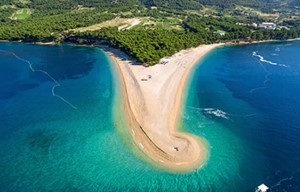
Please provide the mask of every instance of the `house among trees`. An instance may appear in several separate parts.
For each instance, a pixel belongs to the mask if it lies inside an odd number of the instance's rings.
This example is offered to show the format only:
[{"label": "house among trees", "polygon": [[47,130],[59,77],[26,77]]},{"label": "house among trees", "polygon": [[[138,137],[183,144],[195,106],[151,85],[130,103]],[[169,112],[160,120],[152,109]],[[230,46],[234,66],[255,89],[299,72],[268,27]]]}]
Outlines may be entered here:
[{"label": "house among trees", "polygon": [[217,31],[213,33],[219,35],[222,36],[223,36],[227,33],[223,31]]},{"label": "house among trees", "polygon": [[273,30],[276,29],[276,24],[271,22],[264,22],[258,26],[260,27],[258,28],[265,29],[269,29]]}]

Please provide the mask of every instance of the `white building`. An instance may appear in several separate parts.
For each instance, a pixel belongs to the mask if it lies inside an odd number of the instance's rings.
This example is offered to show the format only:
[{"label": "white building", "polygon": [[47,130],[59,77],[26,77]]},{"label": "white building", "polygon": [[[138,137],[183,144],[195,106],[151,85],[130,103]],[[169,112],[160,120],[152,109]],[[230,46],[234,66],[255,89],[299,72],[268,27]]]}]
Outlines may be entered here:
[{"label": "white building", "polygon": [[226,32],[221,31],[217,31],[213,33],[216,34],[217,34],[221,36],[225,36]]},{"label": "white building", "polygon": [[271,22],[264,22],[258,25],[260,26],[257,27],[264,29],[272,29],[272,30],[276,29],[276,24]]}]

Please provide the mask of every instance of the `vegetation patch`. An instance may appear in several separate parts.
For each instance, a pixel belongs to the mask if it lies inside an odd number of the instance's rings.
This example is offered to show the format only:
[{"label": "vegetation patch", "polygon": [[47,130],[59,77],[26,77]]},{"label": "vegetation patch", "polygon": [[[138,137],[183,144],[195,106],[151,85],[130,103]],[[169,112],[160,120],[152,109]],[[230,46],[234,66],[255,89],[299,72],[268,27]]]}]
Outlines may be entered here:
[{"label": "vegetation patch", "polygon": [[19,0],[20,3],[25,4],[29,4],[31,2],[28,0]]},{"label": "vegetation patch", "polygon": [[86,10],[93,10],[96,8],[92,7],[85,7],[82,5],[77,5],[77,10],[75,11]]},{"label": "vegetation patch", "polygon": [[15,5],[2,5],[1,7],[0,5],[0,9],[15,9],[16,8]]},{"label": "vegetation patch", "polygon": [[101,29],[107,27],[118,27],[120,31],[121,30],[124,30],[129,29],[132,27],[137,25],[141,23],[141,19],[139,18],[122,18],[118,17],[111,20],[110,20],[97,24],[86,27],[79,28],[75,29],[73,29],[73,31],[80,32],[89,31],[93,31]]},{"label": "vegetation patch", "polygon": [[258,10],[249,7],[241,6],[236,6],[236,7],[233,11],[234,14],[240,16],[240,15],[243,16],[257,16],[268,20],[272,20],[277,18],[279,17],[279,13],[278,12],[268,13],[260,12],[262,11]]},{"label": "vegetation patch", "polygon": [[32,13],[33,12],[29,9],[21,9],[19,10],[18,10],[14,13],[13,14],[11,17],[12,20],[23,20],[29,18]]},{"label": "vegetation patch", "polygon": [[[107,44],[125,52],[142,63],[152,65],[158,62],[160,58],[171,55],[183,49],[205,44],[221,42],[255,41],[276,39],[281,40],[300,37],[300,13],[298,8],[280,3],[276,0],[270,0],[266,1],[258,0],[243,1],[239,0],[208,0],[128,0],[57,0],[0,0],[0,40],[35,42],[68,42],[90,44]],[[277,27],[270,29],[264,29],[260,26],[265,22],[274,23]],[[35,15],[30,17],[33,9]],[[281,0],[287,2],[292,0]]]},{"label": "vegetation patch", "polygon": [[161,29],[172,30],[174,29],[179,30],[183,30],[182,25],[182,21],[180,18],[164,17],[156,18],[150,17],[146,17],[148,18],[144,18],[142,22],[142,25],[137,26],[134,28],[145,29]]}]

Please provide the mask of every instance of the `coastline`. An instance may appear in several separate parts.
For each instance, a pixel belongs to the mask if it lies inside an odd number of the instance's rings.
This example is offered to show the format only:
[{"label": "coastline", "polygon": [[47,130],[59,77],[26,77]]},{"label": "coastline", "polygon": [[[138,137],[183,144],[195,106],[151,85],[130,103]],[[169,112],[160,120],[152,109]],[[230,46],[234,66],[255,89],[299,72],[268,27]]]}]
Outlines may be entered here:
[{"label": "coastline", "polygon": [[[206,53],[217,47],[224,45],[222,44],[214,44],[210,45],[204,45],[186,50],[181,51],[170,57],[168,64],[160,64],[147,68],[137,64],[133,61],[129,59],[127,55],[113,48],[103,48],[112,59],[116,67],[117,73],[119,75],[122,99],[122,109],[125,115],[130,134],[135,143],[144,154],[151,159],[154,164],[169,171],[176,172],[188,172],[197,169],[205,163],[208,156],[207,142],[203,139],[190,134],[179,132],[177,131],[179,120],[179,114],[181,109],[185,87],[190,71]],[[144,76],[148,76],[147,82]]]},{"label": "coastline", "polygon": [[[180,133],[177,131],[177,127],[179,119],[178,114],[182,107],[182,103],[184,91],[186,88],[186,82],[192,68],[202,56],[211,50],[209,50],[205,53],[189,61],[190,65],[186,66],[188,68],[181,76],[182,78],[179,84],[177,81],[178,89],[174,94],[178,96],[172,99],[171,98],[174,107],[170,110],[170,117],[168,123],[168,132],[164,132],[173,136],[170,138],[166,138],[176,143],[179,139],[179,143],[187,142],[191,149],[185,153],[180,154],[182,157],[177,158],[175,153],[167,147],[160,147],[164,143],[160,141],[158,145],[154,138],[158,135],[154,133],[147,134],[151,129],[149,125],[143,127],[144,119],[136,118],[137,114],[143,114],[144,110],[146,104],[139,100],[139,98],[144,98],[144,93],[138,93],[139,97],[134,97],[132,102],[129,96],[136,93],[129,93],[130,91],[126,82],[128,82],[125,76],[134,76],[133,72],[128,71],[128,67],[130,69],[132,60],[126,57],[124,53],[112,48],[105,50],[113,60],[117,70],[117,73],[120,79],[120,84],[122,99],[122,107],[128,126],[129,130],[128,130],[136,145],[145,155],[151,159],[151,163],[165,170],[173,172],[188,172],[196,169],[203,165],[208,157],[207,143],[204,139],[185,133]],[[300,40],[300,39],[293,39],[289,40],[273,40],[254,42],[248,42],[237,44],[233,44],[227,43],[218,45],[218,46],[225,45],[223,46],[232,45],[241,45],[259,43],[275,42],[294,41]],[[125,68],[126,73],[124,76],[124,70],[121,65],[125,63],[129,66]],[[131,81],[138,84],[140,79],[128,79]],[[185,50],[183,50],[176,54],[184,53],[196,48]],[[136,101],[140,102],[138,107],[134,106]],[[186,159],[182,156],[189,156],[191,159]],[[204,153],[199,152],[193,153],[198,150]],[[214,46],[214,44],[204,46]],[[133,109],[141,107],[143,109]],[[57,42],[50,45],[58,44]],[[50,44],[42,44],[46,46]],[[136,66],[141,68],[143,66]],[[192,157],[188,155],[193,154]],[[172,79],[170,76],[170,82]]]},{"label": "coastline", "polygon": [[[255,44],[262,43],[275,42],[296,41],[300,41],[300,38],[294,38],[290,39],[286,39],[282,40],[271,39],[267,40],[255,41],[250,42],[248,41],[244,41],[242,40],[237,43],[236,43],[232,41],[225,42],[221,42],[222,44],[227,45],[240,45]],[[58,45],[66,43],[64,42],[57,42],[53,41],[45,42],[28,42],[20,40],[16,41],[13,41],[0,39],[0,42],[12,42],[21,43],[37,45]],[[98,46],[95,44],[82,44],[70,43],[77,46]],[[214,44],[218,44],[216,43],[212,43]],[[208,45],[212,45],[212,44],[208,44]],[[101,44],[100,47],[102,47]]]},{"label": "coastline", "polygon": [[299,41],[300,39],[300,38],[296,38],[292,39],[278,40],[270,40],[272,39],[268,40],[254,41],[251,42],[243,41],[238,42],[240,43],[226,42],[225,45],[246,45],[257,44],[264,43],[279,42],[283,42],[287,41],[285,42],[294,41]]},{"label": "coastline", "polygon": [[18,41],[14,41],[4,40],[0,40],[0,42],[8,42],[23,43],[27,44],[40,45],[58,45],[62,43],[52,41],[48,42],[25,42],[20,40]]}]

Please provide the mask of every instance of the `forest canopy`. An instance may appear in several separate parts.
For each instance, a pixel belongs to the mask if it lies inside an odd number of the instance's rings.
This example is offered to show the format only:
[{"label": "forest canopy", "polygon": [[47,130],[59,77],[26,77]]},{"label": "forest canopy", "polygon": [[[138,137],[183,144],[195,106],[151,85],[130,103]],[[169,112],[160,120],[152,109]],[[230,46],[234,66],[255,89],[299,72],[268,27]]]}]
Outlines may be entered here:
[{"label": "forest canopy", "polygon": [[[265,30],[252,26],[253,22],[259,23],[263,21],[259,16],[247,16],[243,17],[239,15],[249,9],[248,8],[239,12],[235,9],[229,8],[237,5],[250,6],[262,8],[279,6],[285,1],[267,0],[269,1],[255,0],[246,1],[238,0],[118,0],[116,1],[106,0],[17,0],[13,1],[7,0],[2,0],[0,3],[0,40],[32,42],[68,42],[82,44],[99,44],[104,43],[122,50],[140,62],[151,65],[155,64],[163,57],[171,55],[183,49],[197,46],[201,44],[207,44],[219,42],[257,41],[264,40],[277,39],[281,40],[300,37],[300,24],[293,21],[283,21],[284,24],[291,27],[285,27],[272,30]],[[83,31],[79,32],[73,29],[88,27],[108,21],[112,22],[112,20],[118,18],[135,18],[136,22],[142,20],[140,24],[139,23],[132,27],[127,27],[128,23],[123,24],[124,30],[120,30],[119,26],[109,26],[105,28]],[[215,15],[209,14],[202,14],[200,11],[207,6],[214,6],[207,10],[217,10]],[[287,1],[289,6],[296,5],[298,1]],[[239,13],[236,15],[223,15],[230,11]],[[221,9],[225,9],[224,13],[218,13]],[[257,14],[257,10],[252,11]]]}]

